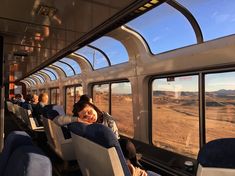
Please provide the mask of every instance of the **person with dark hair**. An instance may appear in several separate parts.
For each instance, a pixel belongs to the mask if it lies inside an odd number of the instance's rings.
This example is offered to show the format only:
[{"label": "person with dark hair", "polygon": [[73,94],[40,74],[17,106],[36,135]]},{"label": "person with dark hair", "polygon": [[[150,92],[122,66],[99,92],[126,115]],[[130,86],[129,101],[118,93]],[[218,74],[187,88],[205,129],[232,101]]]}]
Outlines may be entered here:
[{"label": "person with dark hair", "polygon": [[136,149],[133,143],[128,139],[119,139],[119,143],[121,147],[122,151],[127,163],[129,169],[132,175],[133,176],[161,176],[156,173],[151,171],[145,171],[145,170],[139,162],[137,158],[136,151]]},{"label": "person with dark hair", "polygon": [[80,122],[88,124],[97,123],[103,124],[104,125],[110,128],[114,133],[117,138],[118,139],[119,139],[119,135],[117,126],[115,122],[112,117],[107,113],[102,111],[92,103],[89,101],[82,99],[81,99],[76,103],[75,103],[73,111],[74,115],[75,116],[70,116],[64,115],[66,116],[59,115],[59,113],[54,112],[53,116],[56,118],[51,118],[57,125],[62,126],[66,125],[73,122]]},{"label": "person with dark hair", "polygon": [[78,115],[78,113],[76,109],[76,104],[82,101],[87,102],[94,103],[92,102],[92,98],[90,98],[87,94],[83,94],[82,96],[81,94],[79,101],[78,102],[74,104],[73,109],[72,113],[73,111],[73,116],[77,117]]},{"label": "person with dark hair", "polygon": [[33,110],[32,107],[31,103],[32,99],[32,95],[31,94],[27,94],[25,100],[26,101],[21,104],[22,108],[29,110],[33,111],[31,110]]},{"label": "person with dark hair", "polygon": [[39,101],[36,106],[33,106],[33,109],[32,116],[37,119],[38,125],[36,126],[43,126],[41,115],[42,115],[43,107],[48,104],[48,95],[47,93],[43,93],[39,95],[39,99],[38,99]]}]

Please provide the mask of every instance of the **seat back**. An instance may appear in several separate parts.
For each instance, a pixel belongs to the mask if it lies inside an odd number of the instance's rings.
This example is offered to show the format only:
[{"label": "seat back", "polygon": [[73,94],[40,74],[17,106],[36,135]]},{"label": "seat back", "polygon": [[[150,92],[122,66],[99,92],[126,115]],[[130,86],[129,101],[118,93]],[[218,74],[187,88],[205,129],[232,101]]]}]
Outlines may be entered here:
[{"label": "seat back", "polygon": [[84,124],[76,122],[68,125],[72,133],[73,147],[74,145],[77,160],[80,167],[83,175],[86,176],[96,175],[99,176],[127,176],[131,175],[128,168],[124,157],[122,153],[121,148],[115,136],[111,130],[107,127],[103,125],[99,124],[94,124],[86,126]]},{"label": "seat back", "polygon": [[[43,118],[43,123],[49,146],[54,150],[56,154],[62,158],[62,159],[67,161],[70,160],[76,160],[75,154],[74,151],[72,144],[72,138],[66,139],[62,130],[63,127],[61,127],[56,124],[51,120],[46,117],[46,115],[44,115]],[[65,115],[63,107],[58,105],[52,105],[51,107],[47,106],[46,108],[50,108],[58,110],[61,114],[59,115]]]},{"label": "seat back", "polygon": [[235,174],[235,138],[226,138],[222,139],[219,139],[211,141],[204,146],[203,147],[199,152],[198,157],[198,163],[199,163],[197,172],[197,176],[234,176]]},{"label": "seat back", "polygon": [[4,175],[3,174],[7,165],[9,159],[11,155],[17,147],[24,145],[32,145],[32,140],[31,138],[26,132],[22,131],[12,131],[7,137],[5,141],[5,144],[0,157],[0,175]]},{"label": "seat back", "polygon": [[4,176],[15,176],[13,175],[22,176],[52,176],[52,166],[50,161],[48,157],[44,155],[42,151],[37,147],[32,145],[26,145],[19,147],[14,151],[10,157],[7,165],[5,171]]},{"label": "seat back", "polygon": [[15,112],[13,103],[9,101],[6,101],[8,111],[14,113]]}]

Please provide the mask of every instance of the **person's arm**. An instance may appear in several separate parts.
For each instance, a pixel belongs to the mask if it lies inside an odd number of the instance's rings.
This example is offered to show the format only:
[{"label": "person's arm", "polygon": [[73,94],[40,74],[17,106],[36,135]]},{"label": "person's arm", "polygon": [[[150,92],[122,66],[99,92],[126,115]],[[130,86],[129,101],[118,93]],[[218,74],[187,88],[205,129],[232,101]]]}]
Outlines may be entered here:
[{"label": "person's arm", "polygon": [[109,113],[104,112],[104,123],[103,121],[104,125],[105,125],[109,127],[110,129],[111,127],[111,129],[115,135],[118,140],[120,138],[117,126],[111,115],[107,114]]},{"label": "person's arm", "polygon": [[73,122],[77,122],[78,120],[77,119],[79,118],[75,117],[66,115],[62,116],[63,115],[60,115],[56,116],[53,120],[53,122],[60,126],[63,126],[69,124]]}]

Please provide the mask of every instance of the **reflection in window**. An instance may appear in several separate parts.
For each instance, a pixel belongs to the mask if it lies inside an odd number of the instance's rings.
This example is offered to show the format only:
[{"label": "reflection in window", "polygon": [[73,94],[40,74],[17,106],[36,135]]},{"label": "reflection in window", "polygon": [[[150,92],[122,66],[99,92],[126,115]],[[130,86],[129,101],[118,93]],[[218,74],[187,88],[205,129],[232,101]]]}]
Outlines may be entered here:
[{"label": "reflection in window", "polygon": [[56,62],[52,64],[58,67],[59,67],[65,72],[66,76],[73,76],[74,75],[74,71],[70,68],[72,67],[70,67],[66,64],[61,62],[56,61],[58,62]]},{"label": "reflection in window", "polygon": [[134,135],[134,125],[133,120],[132,101],[132,97],[131,84],[128,82],[125,82],[121,83],[112,83],[111,86],[111,93],[112,91],[111,100],[111,113],[115,121],[116,122],[120,133],[124,135],[129,137],[133,137]]},{"label": "reflection in window", "polygon": [[100,52],[99,51],[87,46],[84,47],[76,51],[75,53],[81,55],[87,59],[88,59],[94,69],[97,69],[109,66],[107,61],[104,55]]},{"label": "reflection in window", "polygon": [[128,60],[128,54],[125,47],[124,47],[122,43],[115,39],[107,36],[103,36],[90,44],[90,45],[95,46],[95,47],[100,49],[101,50],[107,55],[110,60],[112,65],[121,63],[129,61]]},{"label": "reflection in window", "polygon": [[57,104],[58,105],[60,101],[59,98],[60,98],[59,94],[60,96],[59,89],[60,88],[53,88],[51,89],[50,90],[50,103],[53,104]]},{"label": "reflection in window", "polygon": [[127,23],[126,25],[141,34],[147,42],[153,54],[164,52],[197,43],[195,34],[191,25],[185,17],[178,11],[169,5],[165,3],[145,13],[139,17]]},{"label": "reflection in window", "polygon": [[152,83],[152,140],[154,145],[161,148],[175,152],[181,154],[196,158],[198,152],[199,146],[199,117],[198,110],[199,112],[198,101],[198,76],[185,76],[181,77],[171,77],[169,78],[155,79]]},{"label": "reflection in window", "polygon": [[74,70],[76,74],[80,74],[81,72],[80,67],[77,62],[72,59],[67,58],[64,58],[60,60],[67,63],[74,69]]},{"label": "reflection in window", "polygon": [[74,86],[70,87],[66,87],[66,114],[73,115],[72,111],[73,109],[73,105],[76,104],[74,103],[78,101],[80,97],[83,93],[83,91],[82,86]]},{"label": "reflection in window", "polygon": [[217,38],[233,34],[235,33],[235,1],[233,0],[195,0],[176,0],[188,9],[194,16],[198,22],[202,30],[202,33],[205,41],[211,40]]},{"label": "reflection in window", "polygon": [[109,112],[109,84],[103,84],[101,85],[95,85],[93,88],[93,101],[96,106],[103,111],[108,112]]},{"label": "reflection in window", "polygon": [[205,115],[206,119],[206,143],[214,139],[234,137],[235,135],[235,79],[234,81],[235,76],[235,72],[224,72],[226,73],[221,73],[209,74],[205,75],[205,91],[206,111]]}]

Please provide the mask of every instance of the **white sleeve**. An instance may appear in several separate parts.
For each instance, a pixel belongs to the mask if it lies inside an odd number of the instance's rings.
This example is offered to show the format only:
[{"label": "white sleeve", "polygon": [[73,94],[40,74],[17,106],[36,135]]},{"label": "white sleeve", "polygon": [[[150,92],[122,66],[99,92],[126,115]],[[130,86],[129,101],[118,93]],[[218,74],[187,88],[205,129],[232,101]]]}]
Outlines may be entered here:
[{"label": "white sleeve", "polygon": [[77,122],[77,117],[70,116],[64,115],[65,116],[60,115],[58,116],[56,116],[53,120],[53,122],[60,126],[63,126],[69,124],[73,122]]}]

